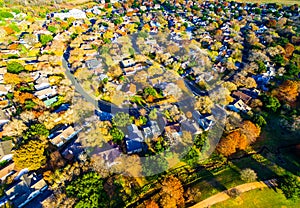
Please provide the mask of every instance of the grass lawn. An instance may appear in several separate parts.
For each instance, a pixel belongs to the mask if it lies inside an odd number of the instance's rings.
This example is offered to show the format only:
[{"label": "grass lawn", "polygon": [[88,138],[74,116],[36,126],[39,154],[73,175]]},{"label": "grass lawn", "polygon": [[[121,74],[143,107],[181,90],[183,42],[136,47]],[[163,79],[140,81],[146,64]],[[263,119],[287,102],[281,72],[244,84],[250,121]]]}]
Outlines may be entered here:
[{"label": "grass lawn", "polygon": [[243,193],[238,197],[234,199],[230,199],[212,206],[212,208],[232,208],[237,207],[248,208],[261,207],[266,208],[270,207],[275,208],[286,208],[299,207],[300,205],[300,200],[299,200],[295,202],[291,200],[287,200],[283,194],[278,192],[280,192],[280,190],[279,189],[277,193],[273,189],[265,188],[261,190],[259,190],[259,189]]},{"label": "grass lawn", "polygon": [[233,0],[239,2],[243,2],[250,3],[248,2],[257,3],[271,3],[286,4],[286,5],[299,4],[300,2],[300,0]]}]

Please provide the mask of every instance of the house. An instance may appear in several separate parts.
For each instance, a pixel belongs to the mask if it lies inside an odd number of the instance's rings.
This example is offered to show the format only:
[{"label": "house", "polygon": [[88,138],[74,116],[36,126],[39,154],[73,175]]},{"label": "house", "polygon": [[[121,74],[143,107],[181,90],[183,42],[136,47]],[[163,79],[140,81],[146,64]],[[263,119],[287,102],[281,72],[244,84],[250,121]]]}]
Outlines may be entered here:
[{"label": "house", "polygon": [[211,127],[215,125],[216,122],[213,116],[211,115],[203,115],[198,112],[200,111],[195,111],[197,110],[193,111],[192,116],[193,114],[193,119],[202,127],[204,131],[208,131]]},{"label": "house", "polygon": [[137,88],[135,84],[129,83],[131,84],[127,85],[126,90],[125,90],[127,94],[131,95],[135,95],[137,91]]},{"label": "house", "polygon": [[128,75],[132,75],[136,73],[136,69],[133,67],[125,67],[127,68],[123,68],[123,73],[124,71],[125,75],[130,76]]},{"label": "house", "polygon": [[126,135],[125,144],[126,142],[126,150],[128,154],[138,153],[143,151],[145,147],[144,143],[143,145],[144,139],[142,132],[138,129],[138,128],[136,125],[132,124],[131,125],[127,127],[127,128],[129,135]]},{"label": "house", "polygon": [[79,131],[75,131],[75,129],[71,126],[63,126],[54,132],[49,135],[50,142],[54,145],[58,146],[56,147],[61,147],[64,143],[74,137],[78,132]]},{"label": "house", "polygon": [[13,144],[11,140],[6,140],[8,141],[0,141],[0,159],[5,156],[11,154],[11,149],[12,151]]},{"label": "house", "polygon": [[143,131],[145,138],[146,139],[150,139],[154,138],[158,136],[162,133],[158,124],[157,121],[150,121],[148,126],[144,128],[143,127]]},{"label": "house", "polygon": [[120,63],[120,65],[123,69],[124,68],[130,67],[135,65],[135,63],[134,59],[131,58],[131,59],[122,60]]},{"label": "house", "polygon": [[87,60],[85,63],[87,68],[90,70],[94,70],[100,67],[102,66],[100,65],[102,65],[100,61],[96,59],[90,59],[92,60]]},{"label": "house", "polygon": [[97,155],[101,157],[107,162],[111,165],[113,164],[114,160],[120,156],[121,154],[121,152],[118,147],[114,147],[116,148],[111,148],[102,152],[98,153]]},{"label": "house", "polygon": [[0,83],[4,83],[4,76],[7,72],[7,68],[5,67],[0,67]]},{"label": "house", "polygon": [[45,103],[46,107],[49,107],[53,104],[58,101],[58,96],[54,96],[56,97],[53,97],[49,99],[44,100],[44,105]]},{"label": "house", "polygon": [[232,110],[236,112],[242,111],[243,112],[247,112],[251,110],[251,107],[250,107],[244,103],[241,99],[237,99],[239,100],[234,101],[232,104],[227,106],[230,110]]},{"label": "house", "polygon": [[37,83],[34,85],[34,87],[36,90],[40,90],[50,87],[50,84],[48,78],[44,77],[42,77],[38,78],[35,82]]},{"label": "house", "polygon": [[0,85],[0,96],[4,95],[8,95],[7,94],[11,89],[11,87],[7,85]]},{"label": "house", "polygon": [[14,207],[23,207],[27,204],[32,200],[44,192],[48,187],[46,183],[43,179],[42,175],[38,175],[34,173],[30,174],[25,174],[20,177],[21,178],[11,186],[5,190],[5,193],[10,201],[13,203]]},{"label": "house", "polygon": [[53,13],[52,12],[51,17],[58,18],[62,19],[62,20],[72,17],[76,19],[85,19],[87,18],[85,12],[81,11],[83,10],[75,9],[70,10],[69,12],[65,13]]},{"label": "house", "polygon": [[[0,111],[0,129],[7,123],[9,122],[9,116],[6,115],[5,111]],[[0,157],[1,159],[1,155]]]},{"label": "house", "polygon": [[182,129],[185,131],[187,131],[194,135],[201,134],[203,132],[199,127],[196,122],[195,122],[188,120],[184,120],[186,121],[181,122]]},{"label": "house", "polygon": [[64,111],[67,111],[69,109],[70,105],[71,104],[66,104],[68,103],[60,105],[57,109],[52,112],[55,113],[60,113]]},{"label": "house", "polygon": [[52,86],[42,90],[37,91],[33,94],[36,96],[41,100],[46,99],[44,98],[49,98],[53,96],[57,95],[57,89],[56,91],[57,87],[56,86]]},{"label": "house", "polygon": [[241,99],[244,103],[248,104],[252,98],[252,97],[240,91],[235,91],[232,93],[233,97],[235,97]]},{"label": "house", "polygon": [[[9,164],[5,167],[0,170],[0,180],[3,181],[9,176],[13,175],[17,175],[17,171],[15,169],[15,163],[13,162]],[[1,204],[0,206],[1,208]]]},{"label": "house", "polygon": [[173,140],[175,140],[175,144],[179,139],[180,141],[181,135],[182,137],[182,132],[180,124],[171,124],[173,125],[165,126],[164,130],[165,128],[165,135],[169,138]]}]

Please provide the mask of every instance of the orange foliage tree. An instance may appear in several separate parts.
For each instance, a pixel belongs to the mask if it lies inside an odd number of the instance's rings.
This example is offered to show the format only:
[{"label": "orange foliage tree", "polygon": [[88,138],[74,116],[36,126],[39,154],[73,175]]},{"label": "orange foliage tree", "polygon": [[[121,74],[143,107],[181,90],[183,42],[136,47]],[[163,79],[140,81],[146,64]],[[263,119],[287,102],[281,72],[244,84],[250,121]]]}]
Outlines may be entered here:
[{"label": "orange foliage tree", "polygon": [[290,104],[292,104],[296,101],[299,94],[300,84],[300,82],[289,80],[286,81],[276,89],[275,88],[272,92],[272,96],[273,95],[279,99],[281,101],[286,102]]},{"label": "orange foliage tree", "polygon": [[230,133],[221,139],[217,147],[217,151],[219,152],[225,156],[229,156],[236,152],[238,150],[245,150],[251,143],[255,142],[257,138],[260,134],[260,128],[256,125],[250,121],[244,121],[241,127],[238,129]]},{"label": "orange foliage tree", "polygon": [[183,196],[184,190],[181,183],[179,179],[173,176],[170,176],[165,179],[162,184],[162,188],[160,193],[161,197],[160,202],[161,207],[166,208],[179,207],[183,207],[184,203],[184,199]]}]

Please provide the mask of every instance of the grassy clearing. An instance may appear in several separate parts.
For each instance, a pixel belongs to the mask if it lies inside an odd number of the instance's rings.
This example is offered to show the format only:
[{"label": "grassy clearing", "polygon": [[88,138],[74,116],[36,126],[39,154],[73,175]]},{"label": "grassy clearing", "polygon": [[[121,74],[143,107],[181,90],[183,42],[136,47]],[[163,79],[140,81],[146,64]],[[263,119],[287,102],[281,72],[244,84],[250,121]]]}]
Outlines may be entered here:
[{"label": "grassy clearing", "polygon": [[262,207],[282,208],[284,207],[286,208],[299,207],[300,203],[300,200],[296,201],[287,200],[281,192],[280,190],[276,190],[279,192],[275,192],[273,189],[265,188],[261,190],[255,190],[243,193],[238,197],[234,199],[230,199],[212,206],[214,208],[230,208],[241,207],[245,208]]},{"label": "grassy clearing", "polygon": [[300,2],[300,0],[235,0],[233,1],[241,2],[250,3],[248,2],[257,3],[275,3],[288,5],[299,4]]}]

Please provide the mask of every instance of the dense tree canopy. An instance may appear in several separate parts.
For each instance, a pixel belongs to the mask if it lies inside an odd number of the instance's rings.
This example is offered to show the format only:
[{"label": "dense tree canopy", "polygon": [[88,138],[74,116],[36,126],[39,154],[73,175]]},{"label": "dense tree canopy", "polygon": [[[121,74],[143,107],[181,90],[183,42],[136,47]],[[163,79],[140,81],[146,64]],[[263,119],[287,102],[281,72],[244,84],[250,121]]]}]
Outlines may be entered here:
[{"label": "dense tree canopy", "polygon": [[9,73],[18,74],[24,70],[24,66],[18,62],[14,61],[7,64],[7,70]]},{"label": "dense tree canopy", "polygon": [[282,176],[278,180],[278,186],[283,192],[287,199],[296,199],[300,197],[300,182],[297,176],[295,176],[290,174]]},{"label": "dense tree canopy", "polygon": [[22,145],[20,149],[16,150],[15,154],[13,155],[13,159],[17,167],[22,168],[27,168],[30,170],[36,170],[42,167],[46,162],[46,157],[44,154],[45,147],[44,143],[34,140],[32,140],[27,143],[29,144]]},{"label": "dense tree canopy", "polygon": [[124,127],[132,123],[132,121],[129,114],[122,112],[117,113],[115,116],[114,116],[112,121],[115,126],[120,127]]},{"label": "dense tree canopy", "polygon": [[106,207],[109,201],[106,193],[103,188],[103,181],[100,176],[97,173],[93,172],[88,172],[90,173],[86,173],[82,176],[74,181],[72,181],[70,185],[67,186],[66,191],[67,195],[72,197],[76,197],[78,200],[77,204],[74,206],[77,208],[81,208]]}]

